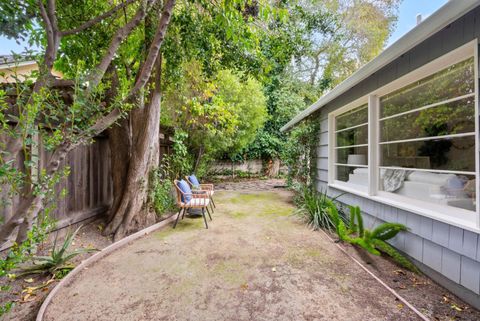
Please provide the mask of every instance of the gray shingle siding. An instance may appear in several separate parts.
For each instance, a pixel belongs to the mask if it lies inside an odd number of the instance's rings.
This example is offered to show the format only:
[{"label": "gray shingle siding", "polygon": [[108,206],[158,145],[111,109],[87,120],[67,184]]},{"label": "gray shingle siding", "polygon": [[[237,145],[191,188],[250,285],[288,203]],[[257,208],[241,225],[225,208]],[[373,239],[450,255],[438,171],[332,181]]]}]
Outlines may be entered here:
[{"label": "gray shingle siding", "polygon": [[[366,222],[372,227],[384,221],[404,223],[409,228],[408,232],[400,234],[392,240],[391,244],[408,255],[463,287],[461,292],[451,288],[458,295],[462,296],[462,292],[465,288],[472,292],[476,301],[480,303],[480,238],[478,234],[425,217],[366,199],[359,196],[346,194],[338,200],[347,205],[359,205],[364,213]],[[319,190],[327,188],[328,176],[328,113],[347,104],[435,59],[476,38],[480,38],[480,7],[477,8],[456,21],[369,77],[319,110],[319,117],[321,126],[317,151],[317,180],[316,185]],[[335,196],[344,192],[329,188],[329,194]]]}]

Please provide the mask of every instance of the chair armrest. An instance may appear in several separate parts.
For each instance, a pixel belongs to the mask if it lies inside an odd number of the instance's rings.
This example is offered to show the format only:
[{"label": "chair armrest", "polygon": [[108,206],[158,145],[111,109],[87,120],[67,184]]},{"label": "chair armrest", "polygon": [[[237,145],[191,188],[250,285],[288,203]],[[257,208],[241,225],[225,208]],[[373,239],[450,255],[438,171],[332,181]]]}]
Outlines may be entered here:
[{"label": "chair armrest", "polygon": [[200,184],[201,189],[204,190],[212,190],[214,189],[213,184]]},{"label": "chair armrest", "polygon": [[204,190],[198,190],[193,193],[188,193],[188,195],[192,195],[192,198],[197,199],[208,199],[209,197],[208,191]]}]

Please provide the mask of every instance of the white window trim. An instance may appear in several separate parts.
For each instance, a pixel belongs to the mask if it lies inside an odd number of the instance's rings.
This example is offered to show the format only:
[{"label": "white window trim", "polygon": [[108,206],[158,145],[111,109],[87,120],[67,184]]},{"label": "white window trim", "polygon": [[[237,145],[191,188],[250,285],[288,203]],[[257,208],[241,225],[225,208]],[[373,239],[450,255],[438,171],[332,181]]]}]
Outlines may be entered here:
[{"label": "white window trim", "polygon": [[[454,50],[370,93],[328,114],[328,186],[343,191],[361,196],[365,198],[411,212],[471,231],[480,233],[480,179],[479,96],[479,64],[478,49],[479,43],[476,39]],[[475,175],[476,181],[476,212],[413,199],[392,193],[384,192],[379,190],[379,151],[380,147],[379,128],[380,123],[379,112],[379,97],[383,96],[433,74],[449,66],[467,59],[473,55],[474,61],[475,93],[453,98],[448,100],[454,101],[469,97],[475,97],[475,133],[456,134],[444,136],[475,136],[475,158],[476,168],[475,173],[469,172],[457,172],[464,174]],[[368,165],[362,167],[368,168],[368,187],[348,183],[336,180],[336,166],[347,166],[337,162],[336,133],[344,130],[337,131],[335,125],[335,118],[340,115],[368,102],[368,145]],[[418,108],[419,110],[434,107],[436,103]],[[424,170],[432,172],[436,170]]]}]

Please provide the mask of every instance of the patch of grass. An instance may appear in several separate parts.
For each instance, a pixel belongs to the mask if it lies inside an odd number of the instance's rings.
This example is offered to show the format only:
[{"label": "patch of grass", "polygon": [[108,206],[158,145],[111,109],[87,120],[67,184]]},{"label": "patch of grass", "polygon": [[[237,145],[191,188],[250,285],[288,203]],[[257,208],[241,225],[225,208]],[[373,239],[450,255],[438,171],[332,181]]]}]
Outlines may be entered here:
[{"label": "patch of grass", "polygon": [[258,216],[278,216],[282,217],[289,216],[293,214],[294,210],[292,207],[290,207],[283,205],[278,204],[274,204],[266,207],[258,212]]},{"label": "patch of grass", "polygon": [[234,204],[243,204],[247,202],[257,202],[262,201],[266,202],[273,201],[278,201],[278,196],[274,193],[264,193],[260,194],[240,194],[230,199],[229,201]]},{"label": "patch of grass", "polygon": [[243,218],[247,216],[246,212],[244,211],[232,211],[234,212],[229,212],[228,215],[230,217],[237,219]]},{"label": "patch of grass", "polygon": [[239,286],[247,281],[245,267],[243,267],[241,263],[235,261],[230,260],[226,261],[222,261],[215,264],[211,271],[215,276],[220,278],[227,284],[235,287]]},{"label": "patch of grass", "polygon": [[158,239],[162,240],[171,235],[176,233],[188,231],[204,227],[204,223],[202,218],[201,217],[195,218],[191,218],[185,217],[183,220],[180,218],[177,225],[175,229],[169,226],[157,232],[153,233],[154,237]]},{"label": "patch of grass", "polygon": [[294,267],[299,268],[303,267],[311,263],[309,259],[313,259],[316,263],[324,263],[326,260],[325,256],[316,248],[296,248],[291,250],[286,254],[284,258],[288,263]]}]

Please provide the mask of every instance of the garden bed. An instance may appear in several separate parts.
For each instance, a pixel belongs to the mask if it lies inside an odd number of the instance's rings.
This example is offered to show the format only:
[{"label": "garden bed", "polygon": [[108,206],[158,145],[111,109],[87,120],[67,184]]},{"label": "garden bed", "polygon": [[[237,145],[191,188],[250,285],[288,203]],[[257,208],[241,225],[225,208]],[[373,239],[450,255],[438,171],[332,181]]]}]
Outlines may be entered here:
[{"label": "garden bed", "polygon": [[[473,321],[480,320],[480,312],[461,300],[446,289],[439,285],[424,274],[417,274],[399,266],[390,258],[384,255],[380,257],[371,254],[360,248],[344,243],[337,243],[350,255],[359,261],[384,282],[409,302],[422,313],[432,320],[464,320]],[[337,235],[333,233],[325,232],[334,240],[338,239]],[[397,303],[399,308],[407,308],[400,302]]]}]

